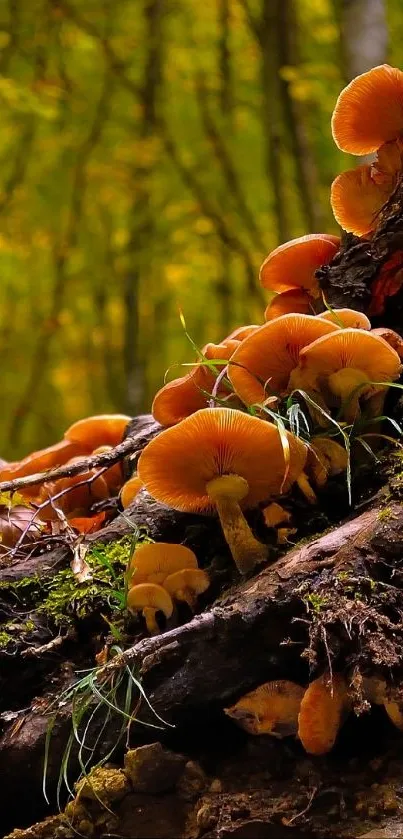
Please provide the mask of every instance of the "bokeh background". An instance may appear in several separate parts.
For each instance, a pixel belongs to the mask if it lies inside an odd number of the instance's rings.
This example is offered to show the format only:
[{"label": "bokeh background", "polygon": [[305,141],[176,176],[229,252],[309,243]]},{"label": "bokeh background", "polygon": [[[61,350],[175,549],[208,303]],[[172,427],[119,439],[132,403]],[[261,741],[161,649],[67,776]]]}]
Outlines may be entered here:
[{"label": "bokeh background", "polygon": [[262,323],[265,297],[257,281],[259,266],[268,251],[284,240],[310,232],[338,232],[329,206],[329,188],[334,175],[352,163],[331,142],[330,118],[338,92],[352,76],[384,61],[403,66],[403,3],[399,0],[73,0],[0,0],[0,320],[1,374],[0,455],[11,459],[57,440],[67,425],[82,415],[113,411],[134,414],[148,409],[168,367],[195,358],[178,316],[182,308],[189,333],[198,345],[219,340],[240,323]]}]

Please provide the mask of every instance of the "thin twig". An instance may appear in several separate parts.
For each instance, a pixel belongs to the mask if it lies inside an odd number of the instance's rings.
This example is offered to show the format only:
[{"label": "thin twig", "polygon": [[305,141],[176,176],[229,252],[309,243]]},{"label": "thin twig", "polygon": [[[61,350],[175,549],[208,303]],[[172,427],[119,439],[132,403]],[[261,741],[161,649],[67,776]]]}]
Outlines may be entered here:
[{"label": "thin twig", "polygon": [[108,467],[113,465],[127,455],[135,453],[139,450],[139,440],[128,436],[128,438],[108,452],[96,455],[92,455],[82,459],[79,463],[69,464],[46,471],[2,482],[0,482],[0,492],[8,491],[13,492],[20,489],[40,483],[57,480],[61,478],[74,476],[89,471],[94,468],[99,467]]}]

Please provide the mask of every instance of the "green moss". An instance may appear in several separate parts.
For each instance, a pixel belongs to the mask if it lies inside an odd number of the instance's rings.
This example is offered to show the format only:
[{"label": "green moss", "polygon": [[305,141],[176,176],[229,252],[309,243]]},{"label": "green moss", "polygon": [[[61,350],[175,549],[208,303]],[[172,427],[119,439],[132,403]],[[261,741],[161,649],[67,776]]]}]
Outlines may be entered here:
[{"label": "green moss", "polygon": [[310,605],[314,612],[319,613],[321,609],[327,606],[329,602],[329,597],[326,595],[322,595],[315,593],[311,593],[305,596],[304,600]]},{"label": "green moss", "polygon": [[393,516],[393,511],[391,507],[383,507],[378,513],[377,517],[379,521],[383,521]]},{"label": "green moss", "polygon": [[10,592],[37,612],[46,614],[58,626],[65,626],[73,623],[75,619],[83,619],[95,612],[104,610],[112,614],[122,611],[125,607],[126,598],[125,585],[125,572],[128,561],[135,545],[140,541],[149,541],[145,533],[136,534],[136,540],[128,536],[107,544],[95,543],[84,557],[90,569],[90,574],[86,580],[79,582],[70,567],[62,570],[53,576],[24,578],[16,582],[0,584],[0,588]]},{"label": "green moss", "polygon": [[0,649],[3,649],[13,640],[12,635],[5,631],[0,631]]}]

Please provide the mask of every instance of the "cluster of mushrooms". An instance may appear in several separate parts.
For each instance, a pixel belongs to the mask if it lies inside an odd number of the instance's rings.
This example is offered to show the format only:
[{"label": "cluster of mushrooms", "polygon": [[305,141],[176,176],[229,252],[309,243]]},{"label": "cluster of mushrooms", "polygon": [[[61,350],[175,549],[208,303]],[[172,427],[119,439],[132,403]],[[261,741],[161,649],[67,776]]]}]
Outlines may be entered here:
[{"label": "cluster of mushrooms", "polygon": [[[73,528],[82,533],[96,529],[104,519],[104,513],[92,515],[93,505],[114,497],[120,492],[122,506],[130,503],[136,481],[125,484],[120,462],[103,470],[93,469],[68,477],[22,487],[12,499],[12,505],[2,504],[0,511],[0,553],[6,554],[18,541],[23,533],[26,540],[37,539],[46,528],[51,528],[52,523],[61,517]],[[8,481],[26,477],[62,466],[74,465],[86,461],[89,456],[110,452],[120,441],[131,417],[117,414],[87,417],[76,422],[67,429],[62,440],[51,446],[31,453],[18,462],[4,463],[0,466],[0,481]]]},{"label": "cluster of mushrooms", "polygon": [[[295,531],[290,510],[295,493],[311,505],[317,503],[317,493],[331,476],[346,472],[350,460],[344,441],[381,416],[388,387],[399,379],[402,370],[403,338],[388,328],[374,328],[366,314],[349,309],[329,309],[319,286],[316,270],[332,261],[341,244],[338,236],[314,233],[283,244],[268,255],[260,269],[260,282],[271,294],[262,325],[241,326],[217,344],[207,343],[187,374],[164,385],[153,399],[152,414],[164,429],[141,451],[135,476],[124,482],[120,464],[24,489],[21,495],[40,512],[34,526],[53,521],[62,512],[72,526],[84,533],[93,517],[94,503],[119,495],[121,506],[128,507],[142,488],[158,501],[178,511],[217,515],[238,571],[246,575],[268,558],[268,546],[256,538],[243,513],[258,506],[268,527],[275,528],[280,545]],[[356,78],[341,92],[332,117],[333,137],[340,150],[359,155],[377,152],[375,161],[339,175],[332,184],[331,201],[335,217],[344,229],[368,241],[376,229],[379,213],[403,175],[403,72],[384,64]],[[241,699],[226,712],[250,733],[283,736],[297,733],[307,752],[320,755],[331,749],[342,721],[353,705],[343,676],[324,674],[306,688],[287,681],[267,683]],[[187,546],[162,543],[143,543],[135,548],[127,572],[127,608],[134,613],[142,613],[149,634],[159,633],[158,612],[169,622],[179,602],[194,610],[197,597],[209,588],[208,573],[198,568],[197,558]],[[82,419],[67,430],[61,443],[0,468],[0,480],[9,480],[85,459],[89,454],[105,452],[119,443],[130,418],[122,414]],[[371,289],[370,316],[383,313],[386,298],[398,293],[403,281],[398,253],[381,270]],[[385,684],[367,678],[364,693],[368,702],[382,703],[393,722],[403,729],[403,718],[398,703],[391,699]],[[290,420],[290,406],[304,411],[299,430]],[[4,548],[17,538],[2,534]],[[288,494],[288,509],[279,503]]]}]

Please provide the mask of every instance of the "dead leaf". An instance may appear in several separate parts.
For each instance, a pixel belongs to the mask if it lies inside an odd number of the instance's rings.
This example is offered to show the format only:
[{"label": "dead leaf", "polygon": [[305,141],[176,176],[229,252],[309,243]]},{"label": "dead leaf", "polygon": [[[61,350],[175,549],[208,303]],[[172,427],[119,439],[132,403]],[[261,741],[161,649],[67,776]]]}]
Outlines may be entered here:
[{"label": "dead leaf", "polygon": [[70,566],[78,582],[81,583],[92,577],[92,572],[90,567],[85,560],[85,557],[89,547],[90,546],[85,544],[79,540],[74,548],[74,557]]}]

